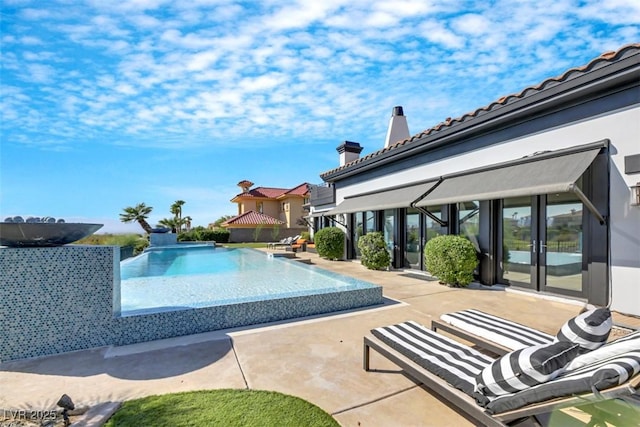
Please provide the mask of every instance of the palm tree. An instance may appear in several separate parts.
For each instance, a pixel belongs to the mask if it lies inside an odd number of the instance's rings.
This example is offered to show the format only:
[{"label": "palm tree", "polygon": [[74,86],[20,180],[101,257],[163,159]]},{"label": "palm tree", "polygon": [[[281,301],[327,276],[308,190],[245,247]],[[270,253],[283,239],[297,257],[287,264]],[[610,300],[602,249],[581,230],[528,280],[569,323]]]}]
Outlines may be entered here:
[{"label": "palm tree", "polygon": [[172,233],[176,233],[179,226],[179,224],[176,218],[164,218],[159,221],[158,224],[164,227],[170,228]]},{"label": "palm tree", "polygon": [[177,224],[178,228],[177,232],[180,232],[182,227],[182,207],[186,202],[182,200],[177,200],[171,205],[170,212],[173,214]]},{"label": "palm tree", "polygon": [[144,204],[146,203],[140,203],[133,207],[127,207],[123,209],[124,213],[120,214],[120,220],[125,223],[138,222],[145,232],[149,234],[152,232],[152,228],[146,220],[151,212],[153,208]]}]

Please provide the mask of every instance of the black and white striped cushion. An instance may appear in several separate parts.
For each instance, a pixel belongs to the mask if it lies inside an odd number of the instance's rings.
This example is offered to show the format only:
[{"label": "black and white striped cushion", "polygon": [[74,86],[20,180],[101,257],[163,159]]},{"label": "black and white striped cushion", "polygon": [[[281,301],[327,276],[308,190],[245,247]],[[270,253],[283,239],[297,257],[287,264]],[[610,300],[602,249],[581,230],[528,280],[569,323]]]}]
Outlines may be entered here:
[{"label": "black and white striped cushion", "polygon": [[586,311],[567,321],[561,328],[556,336],[556,341],[565,341],[575,343],[580,345],[580,353],[584,353],[596,349],[606,343],[612,327],[612,318],[611,313],[608,308],[599,308]]},{"label": "black and white striped cushion", "polygon": [[469,347],[454,340],[439,334],[413,321],[409,321],[399,324],[377,328],[371,331],[373,335],[430,372],[438,376],[472,397],[475,385],[475,377],[495,359],[487,356]]},{"label": "black and white striped cushion", "polygon": [[476,392],[488,397],[493,397],[517,392],[541,383],[547,382],[562,373],[563,369],[578,353],[579,345],[567,342],[558,342],[549,344],[543,344],[514,351],[503,356],[496,360],[476,377]]},{"label": "black and white striped cushion", "polygon": [[640,349],[625,353],[562,375],[553,380],[516,393],[497,397],[484,406],[488,413],[494,414],[512,410],[531,404],[545,401],[556,398],[591,392],[595,389],[600,391],[618,385],[622,384],[640,373]]},{"label": "black and white striped cushion", "polygon": [[468,309],[441,315],[441,320],[465,331],[501,345],[506,348],[512,350],[516,350],[540,344],[550,343],[554,341],[554,336],[506,319],[473,309]]},{"label": "black and white striped cushion", "polygon": [[566,371],[572,371],[594,363],[598,363],[602,361],[628,352],[637,350],[640,351],[640,331],[636,331],[627,335],[620,337],[613,341],[609,342],[595,350],[580,355],[571,361],[570,364],[565,367]]}]

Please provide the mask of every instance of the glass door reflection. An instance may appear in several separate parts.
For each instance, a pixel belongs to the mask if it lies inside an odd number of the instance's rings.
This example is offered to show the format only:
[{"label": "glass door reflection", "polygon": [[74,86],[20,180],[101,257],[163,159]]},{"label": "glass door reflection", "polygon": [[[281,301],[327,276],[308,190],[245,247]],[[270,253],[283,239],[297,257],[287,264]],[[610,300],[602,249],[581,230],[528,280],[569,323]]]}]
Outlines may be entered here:
[{"label": "glass door reflection", "polygon": [[404,253],[405,259],[405,267],[420,269],[421,267],[421,243],[420,216],[419,210],[413,208],[409,208],[406,213],[405,228],[405,249]]},{"label": "glass door reflection", "polygon": [[502,244],[502,264],[503,278],[512,284],[527,287],[534,287],[532,280],[532,261],[534,250],[532,242],[532,208],[531,197],[516,198],[504,199],[503,203],[502,216],[503,235]]}]

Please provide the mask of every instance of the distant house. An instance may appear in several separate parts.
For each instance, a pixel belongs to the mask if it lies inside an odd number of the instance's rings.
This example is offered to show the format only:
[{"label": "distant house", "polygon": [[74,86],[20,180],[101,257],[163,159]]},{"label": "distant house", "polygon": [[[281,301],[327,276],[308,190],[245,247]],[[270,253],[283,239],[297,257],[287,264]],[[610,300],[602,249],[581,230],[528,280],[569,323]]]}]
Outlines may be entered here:
[{"label": "distant house", "polygon": [[269,241],[274,241],[299,234],[308,229],[303,219],[307,214],[306,208],[309,202],[309,195],[308,184],[304,183],[292,188],[252,187],[254,183],[244,180],[237,184],[243,191],[230,200],[238,205],[238,215],[220,224],[230,231],[230,242]]}]

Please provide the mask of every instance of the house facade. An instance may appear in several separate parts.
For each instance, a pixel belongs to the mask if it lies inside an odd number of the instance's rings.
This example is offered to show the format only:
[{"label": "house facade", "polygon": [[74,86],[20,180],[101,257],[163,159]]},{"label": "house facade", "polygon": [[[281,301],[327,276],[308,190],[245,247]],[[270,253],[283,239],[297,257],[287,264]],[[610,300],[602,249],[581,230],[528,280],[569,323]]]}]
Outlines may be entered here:
[{"label": "house facade", "polygon": [[237,204],[238,215],[221,224],[230,231],[230,242],[271,241],[276,241],[282,238],[296,235],[308,229],[300,220],[308,214],[309,192],[307,182],[292,188],[253,187],[254,183],[244,180],[237,184],[243,190],[230,201]]},{"label": "house facade", "polygon": [[316,230],[330,224],[342,227],[347,235],[347,259],[359,258],[356,243],[360,236],[371,231],[382,231],[393,259],[392,267],[425,270],[423,249],[430,239],[440,234],[464,234],[475,246],[480,258],[476,279],[486,285],[501,284],[538,293],[564,296],[603,306],[628,314],[640,315],[640,130],[640,43],[604,54],[585,65],[505,97],[458,118],[448,120],[422,132],[391,143],[361,158],[359,144],[347,141],[339,147],[341,166],[321,174],[324,185],[312,187],[310,216]]}]

